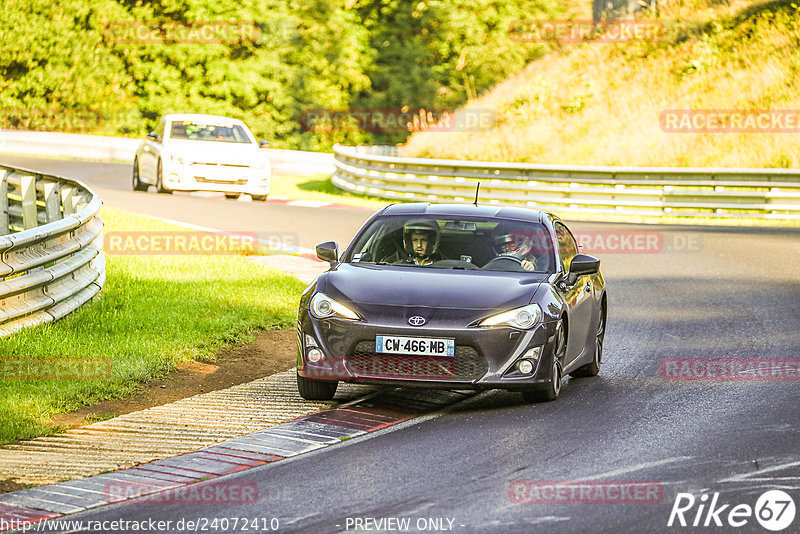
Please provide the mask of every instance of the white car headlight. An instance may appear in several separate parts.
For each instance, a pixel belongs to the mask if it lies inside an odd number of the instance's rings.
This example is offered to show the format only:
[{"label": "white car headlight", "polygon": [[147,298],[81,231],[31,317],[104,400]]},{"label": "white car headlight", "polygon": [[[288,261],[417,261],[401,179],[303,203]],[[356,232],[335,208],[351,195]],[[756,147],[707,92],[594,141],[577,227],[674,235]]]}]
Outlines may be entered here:
[{"label": "white car headlight", "polygon": [[344,318],[355,320],[359,320],[359,316],[354,312],[342,304],[329,297],[323,293],[317,293],[312,299],[309,306],[311,314],[318,319],[322,319],[337,315]]},{"label": "white car headlight", "polygon": [[179,164],[182,165],[189,163],[191,163],[185,158],[180,156],[173,153],[171,154],[170,155],[170,160]]},{"label": "white car headlight", "polygon": [[531,304],[526,306],[500,313],[483,320],[479,324],[479,326],[502,326],[506,325],[521,329],[529,329],[538,324],[542,317],[542,310],[538,304]]},{"label": "white car headlight", "polygon": [[251,167],[255,169],[264,169],[266,166],[266,160],[262,159],[257,159],[259,160],[255,160],[252,164]]}]

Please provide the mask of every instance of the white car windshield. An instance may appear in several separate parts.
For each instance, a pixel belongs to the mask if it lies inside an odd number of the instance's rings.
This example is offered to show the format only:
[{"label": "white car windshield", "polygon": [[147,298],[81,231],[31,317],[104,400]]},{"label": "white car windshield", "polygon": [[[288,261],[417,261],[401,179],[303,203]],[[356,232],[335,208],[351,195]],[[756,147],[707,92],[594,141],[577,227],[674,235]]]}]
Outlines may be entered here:
[{"label": "white car windshield", "polygon": [[358,263],[387,264],[400,266],[493,271],[554,273],[555,261],[553,240],[544,224],[512,220],[500,220],[495,218],[403,216],[385,216],[374,221],[359,237],[347,262]]},{"label": "white car windshield", "polygon": [[180,140],[207,141],[216,142],[239,143],[250,143],[252,142],[245,130],[241,125],[235,125],[227,126],[208,124],[202,124],[191,121],[173,121],[170,132],[170,138]]}]

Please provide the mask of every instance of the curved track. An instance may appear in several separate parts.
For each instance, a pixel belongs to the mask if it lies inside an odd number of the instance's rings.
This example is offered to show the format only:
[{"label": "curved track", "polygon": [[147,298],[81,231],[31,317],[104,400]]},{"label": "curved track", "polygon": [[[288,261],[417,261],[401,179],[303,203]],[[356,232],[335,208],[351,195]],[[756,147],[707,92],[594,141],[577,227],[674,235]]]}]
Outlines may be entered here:
[{"label": "curved track", "polygon": [[[330,532],[347,530],[347,518],[411,518],[412,532],[419,518],[450,518],[455,532],[664,532],[677,492],[720,494],[718,504],[731,504],[720,517],[724,522],[732,505],[753,504],[765,489],[782,488],[800,505],[799,426],[800,380],[676,381],[662,378],[659,367],[665,358],[800,358],[800,285],[797,274],[800,263],[800,233],[796,230],[674,227],[573,223],[571,228],[597,235],[660,232],[665,251],[630,254],[599,253],[609,292],[609,315],[604,364],[597,379],[568,379],[558,402],[527,406],[517,394],[489,391],[441,413],[279,463],[228,476],[227,482],[257,482],[260,496],[256,504],[231,507],[189,507],[125,504],[82,513],[71,519],[165,519],[229,517],[279,517],[282,531]],[[58,161],[62,175],[79,176],[99,190],[109,205],[227,229],[259,231],[280,227],[297,233],[302,247],[333,238],[344,244],[369,211],[231,203],[219,200],[126,193],[128,168]],[[514,503],[508,490],[519,480],[554,481],[650,481],[664,491],[659,503],[644,504],[572,503],[544,504]],[[766,532],[752,517],[738,532]],[[723,531],[715,528],[672,527],[676,531]],[[19,157],[0,160],[22,165]],[[697,505],[685,517],[693,522]],[[40,161],[36,169],[54,170]],[[796,531],[800,516],[787,531]]]}]

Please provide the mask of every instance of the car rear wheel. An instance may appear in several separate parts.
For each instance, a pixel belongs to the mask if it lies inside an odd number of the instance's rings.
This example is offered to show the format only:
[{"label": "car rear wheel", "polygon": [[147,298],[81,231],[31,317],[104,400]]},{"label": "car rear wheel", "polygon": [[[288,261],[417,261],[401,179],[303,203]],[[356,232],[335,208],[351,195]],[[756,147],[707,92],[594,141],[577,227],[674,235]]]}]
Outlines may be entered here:
[{"label": "car rear wheel", "polygon": [[554,350],[554,356],[551,371],[551,380],[545,387],[536,389],[527,390],[522,392],[524,398],[526,402],[548,402],[557,399],[560,394],[563,378],[562,360],[566,349],[566,337],[564,329],[561,322],[557,328],[556,336],[556,346]]},{"label": "car rear wheel", "polygon": [[604,337],[606,322],[606,315],[605,310],[601,310],[601,314],[596,332],[596,337],[594,355],[593,361],[591,363],[584,365],[569,374],[573,377],[589,377],[596,376],[599,372],[600,367],[602,360]]},{"label": "car rear wheel", "polygon": [[253,201],[264,202],[267,200],[267,195],[251,195],[251,197]]},{"label": "car rear wheel", "polygon": [[236,200],[240,197],[240,193],[225,193],[225,198],[231,200]]},{"label": "car rear wheel", "polygon": [[140,181],[140,170],[139,165],[138,158],[135,158],[133,163],[132,176],[132,187],[134,191],[147,191],[149,185]]},{"label": "car rear wheel", "polygon": [[159,159],[157,167],[157,183],[156,188],[158,193],[166,194],[170,194],[173,192],[165,188],[163,184],[163,174],[162,161]]},{"label": "car rear wheel", "polygon": [[303,399],[308,400],[329,400],[333,398],[338,386],[338,381],[326,381],[314,380],[303,377],[298,374],[297,379],[298,392]]}]

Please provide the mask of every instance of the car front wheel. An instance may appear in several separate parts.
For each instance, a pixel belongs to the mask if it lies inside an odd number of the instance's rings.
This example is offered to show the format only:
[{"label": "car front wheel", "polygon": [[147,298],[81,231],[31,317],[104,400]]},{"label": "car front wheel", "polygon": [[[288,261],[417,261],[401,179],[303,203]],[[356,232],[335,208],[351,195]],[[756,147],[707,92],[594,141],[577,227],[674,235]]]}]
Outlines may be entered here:
[{"label": "car front wheel", "polygon": [[149,185],[140,181],[140,169],[139,165],[138,158],[135,158],[133,163],[132,176],[132,187],[134,191],[147,191]]},{"label": "car front wheel", "polygon": [[251,197],[253,201],[264,202],[267,200],[267,195],[251,195]]},{"label": "car front wheel", "polygon": [[236,200],[240,197],[240,193],[225,193],[225,198],[231,200]]},{"label": "car front wheel", "polygon": [[526,402],[548,402],[557,399],[560,394],[563,378],[562,360],[566,349],[566,335],[562,323],[559,323],[555,337],[556,343],[551,371],[551,379],[545,387],[528,390],[522,392],[524,398]]},{"label": "car front wheel", "polygon": [[573,377],[591,377],[596,376],[599,372],[602,361],[604,337],[606,322],[606,316],[605,311],[601,310],[600,318],[596,332],[595,347],[593,360],[589,364],[583,365],[569,374]]},{"label": "car front wheel", "polygon": [[159,158],[157,169],[157,183],[156,188],[158,193],[166,194],[170,194],[173,192],[170,190],[165,188],[163,184],[163,172],[162,163]]},{"label": "car front wheel", "polygon": [[303,377],[298,374],[297,379],[298,392],[303,399],[308,400],[329,400],[333,398],[338,386],[338,381],[326,381],[314,380]]}]

